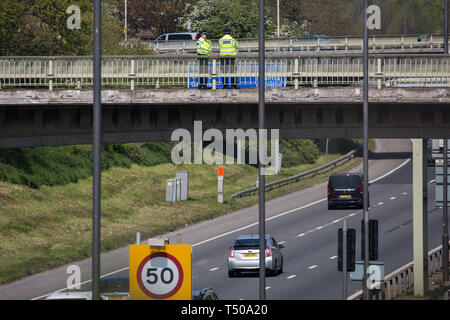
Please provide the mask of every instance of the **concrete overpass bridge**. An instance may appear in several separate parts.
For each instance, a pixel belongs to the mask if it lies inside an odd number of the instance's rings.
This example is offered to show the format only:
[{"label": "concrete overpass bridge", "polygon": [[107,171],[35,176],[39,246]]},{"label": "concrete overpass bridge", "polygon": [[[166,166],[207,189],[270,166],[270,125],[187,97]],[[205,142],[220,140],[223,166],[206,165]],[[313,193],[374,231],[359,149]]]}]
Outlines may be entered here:
[{"label": "concrete overpass bridge", "polygon": [[[237,74],[226,74],[221,68],[218,56],[210,56],[210,68],[208,74],[199,74],[197,56],[184,55],[180,57],[144,56],[104,57],[102,70],[103,136],[103,142],[170,141],[171,133],[177,128],[185,128],[192,131],[195,119],[203,122],[203,129],[257,128],[258,80],[257,54],[237,56]],[[79,144],[91,144],[92,120],[92,57],[1,57],[0,62],[0,147],[14,147]],[[280,129],[280,138],[345,138],[362,136],[362,56],[354,54],[335,53],[331,55],[316,53],[297,54],[270,54],[266,60],[266,127]],[[450,56],[423,54],[371,55],[370,62],[370,95],[369,136],[376,138],[450,138]],[[220,89],[223,76],[237,76],[242,89]],[[199,76],[209,77],[211,90],[199,90],[195,88]]]}]

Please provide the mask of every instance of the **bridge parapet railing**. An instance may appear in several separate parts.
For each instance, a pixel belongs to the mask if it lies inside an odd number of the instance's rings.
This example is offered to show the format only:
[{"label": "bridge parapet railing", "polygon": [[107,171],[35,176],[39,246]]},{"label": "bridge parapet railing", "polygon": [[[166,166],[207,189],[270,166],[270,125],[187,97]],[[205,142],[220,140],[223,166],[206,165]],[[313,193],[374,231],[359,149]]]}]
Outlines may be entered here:
[{"label": "bridge parapet railing", "polygon": [[[141,56],[106,56],[102,58],[102,85],[106,88],[125,88],[134,90],[136,88],[196,88],[200,77],[208,78],[208,86],[214,89],[222,86],[224,77],[236,77],[240,87],[258,87],[258,57],[256,53],[236,55],[234,71],[220,64],[224,61],[217,55],[208,56],[208,70],[203,73],[199,73],[199,60],[197,55],[165,56],[161,55]],[[317,53],[292,53],[288,54],[266,54],[266,65],[265,82],[267,86],[299,88],[305,86],[362,86],[363,70],[363,60],[360,55],[339,53],[324,55]],[[0,57],[0,88],[68,88],[78,89],[93,87],[92,57],[82,56],[80,57]],[[369,84],[380,89],[384,87],[450,87],[450,55],[415,54],[383,55],[372,55],[369,60]]]},{"label": "bridge parapet railing", "polygon": [[[389,300],[407,294],[414,287],[414,263],[410,262],[386,276],[379,289],[371,291],[371,298],[374,300]],[[428,278],[437,273],[441,272],[443,264],[442,263],[442,244],[440,246],[428,252]],[[350,300],[355,300],[362,299],[363,295],[362,291],[360,291],[347,298]]]}]

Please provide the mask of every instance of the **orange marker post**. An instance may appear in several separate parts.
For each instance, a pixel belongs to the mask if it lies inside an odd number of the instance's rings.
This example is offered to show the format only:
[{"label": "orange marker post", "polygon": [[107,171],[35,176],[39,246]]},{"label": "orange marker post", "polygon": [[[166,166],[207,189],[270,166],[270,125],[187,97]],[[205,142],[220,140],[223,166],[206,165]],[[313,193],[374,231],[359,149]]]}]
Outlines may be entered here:
[{"label": "orange marker post", "polygon": [[223,175],[223,167],[219,167],[218,170],[218,201],[219,203],[223,203],[223,186],[224,182]]}]

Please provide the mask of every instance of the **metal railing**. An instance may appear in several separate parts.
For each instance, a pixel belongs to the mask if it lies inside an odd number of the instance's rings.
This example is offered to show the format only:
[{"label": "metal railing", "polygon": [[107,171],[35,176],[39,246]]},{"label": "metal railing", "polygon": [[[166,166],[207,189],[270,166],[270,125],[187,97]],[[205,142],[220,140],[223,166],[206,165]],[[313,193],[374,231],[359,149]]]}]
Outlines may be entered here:
[{"label": "metal railing", "polygon": [[[208,78],[208,87],[215,89],[222,86],[223,77],[236,77],[240,87],[258,87],[258,61],[257,54],[239,54],[235,60],[236,67],[233,72],[221,67],[219,55],[210,55],[206,73],[199,73],[199,60],[197,55],[167,56],[156,55],[150,56],[105,56],[102,60],[102,85],[106,88],[128,88],[133,90],[137,87],[146,88],[197,88],[199,76]],[[304,86],[319,86],[323,85],[344,86],[362,86],[363,72],[363,57],[357,54],[346,54],[337,52],[332,55],[323,56],[316,53],[298,54],[267,54],[266,59],[266,86],[287,87],[298,88]],[[46,87],[51,91],[54,87],[79,89],[93,86],[92,57],[0,57],[0,88]],[[369,84],[378,88],[402,86],[412,87],[450,87],[450,55],[412,54],[380,54],[371,56],[369,63]]]},{"label": "metal railing", "polygon": [[[290,177],[266,184],[265,189],[266,191],[289,183],[296,182],[302,179],[335,169],[338,166],[352,159],[355,155],[358,150],[358,148],[349,152],[345,155],[333,161],[321,166],[301,173]],[[258,187],[255,187],[244,190],[232,195],[231,198],[240,197],[260,191]]]},{"label": "metal railing", "polygon": [[[320,36],[318,37],[278,38],[265,40],[265,48],[267,52],[289,52],[298,51],[361,50],[363,49],[363,38],[355,36],[338,36],[334,37]],[[399,35],[397,36],[375,36],[369,37],[369,48],[374,50],[379,49],[395,49],[399,50],[422,49],[432,49],[443,48],[444,40],[443,35]],[[181,41],[158,41],[147,43],[148,47],[160,53],[191,53],[196,52],[196,41],[191,40]],[[237,39],[237,48],[238,52],[253,52],[258,51],[258,39]],[[219,45],[217,39],[210,39],[213,48],[213,52],[219,52]],[[417,40],[420,36],[420,41]]]},{"label": "metal railing", "polygon": [[[386,276],[384,282],[381,283],[381,288],[370,292],[373,300],[389,300],[405,294],[413,288],[414,282],[414,263],[410,262]],[[428,252],[428,275],[429,277],[441,271],[442,265],[442,244],[440,246]],[[361,290],[347,298],[350,300],[355,300],[362,299],[363,295],[362,290]]]}]

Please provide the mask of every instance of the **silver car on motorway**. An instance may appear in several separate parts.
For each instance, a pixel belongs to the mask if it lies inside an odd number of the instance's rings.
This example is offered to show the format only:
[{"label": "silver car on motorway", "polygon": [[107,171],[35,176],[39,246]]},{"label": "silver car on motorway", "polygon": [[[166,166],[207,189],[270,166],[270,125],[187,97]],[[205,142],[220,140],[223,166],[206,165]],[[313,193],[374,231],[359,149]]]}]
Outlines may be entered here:
[{"label": "silver car on motorway", "polygon": [[[252,234],[250,235],[241,235],[237,237],[233,245],[229,247],[228,258],[228,276],[233,277],[237,275],[242,271],[249,270],[259,270],[259,234]],[[279,245],[271,235],[266,234],[265,266],[266,270],[270,272],[271,275],[275,275],[283,272],[283,256],[280,249],[284,248],[284,245]]]}]

